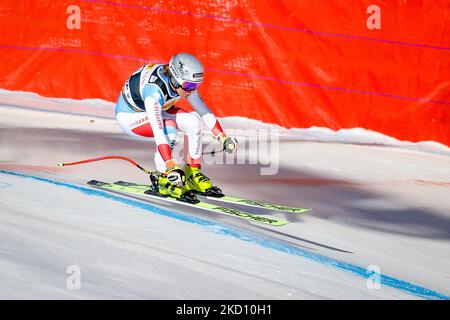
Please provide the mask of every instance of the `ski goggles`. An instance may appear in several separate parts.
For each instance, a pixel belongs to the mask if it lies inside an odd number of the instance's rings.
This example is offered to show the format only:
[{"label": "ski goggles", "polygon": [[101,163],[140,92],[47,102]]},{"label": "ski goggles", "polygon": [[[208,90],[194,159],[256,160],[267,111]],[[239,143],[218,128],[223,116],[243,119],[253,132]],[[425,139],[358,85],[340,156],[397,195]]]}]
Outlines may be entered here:
[{"label": "ski goggles", "polygon": [[184,91],[189,92],[197,89],[200,85],[201,84],[197,82],[193,82],[185,81],[180,85],[171,74],[169,77],[170,82],[174,88],[179,89],[177,88],[182,88]]},{"label": "ski goggles", "polygon": [[181,86],[180,86],[183,90],[188,92],[196,90],[200,85],[200,83],[197,83],[185,81],[186,82],[183,82]]}]

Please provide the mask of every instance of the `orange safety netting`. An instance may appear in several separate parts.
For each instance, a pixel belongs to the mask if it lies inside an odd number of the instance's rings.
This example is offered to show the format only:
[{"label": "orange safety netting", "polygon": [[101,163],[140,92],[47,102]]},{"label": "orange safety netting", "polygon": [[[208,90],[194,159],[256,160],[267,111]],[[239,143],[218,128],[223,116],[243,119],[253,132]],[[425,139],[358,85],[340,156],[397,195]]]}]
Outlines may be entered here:
[{"label": "orange safety netting", "polygon": [[[175,52],[190,52],[199,57],[206,67],[205,82],[198,91],[217,116],[244,116],[288,127],[324,126],[333,129],[360,127],[380,132],[404,140],[414,141],[435,140],[450,146],[450,27],[447,19],[450,14],[449,0],[427,1],[404,1],[276,0],[146,1],[88,0],[82,1],[2,0],[0,7],[0,88],[36,92],[44,96],[76,98],[100,98],[115,102],[125,79],[143,63],[167,62]],[[374,3],[381,9],[380,29],[368,29],[367,21],[374,12],[366,9]],[[77,30],[78,7],[80,23]]]}]

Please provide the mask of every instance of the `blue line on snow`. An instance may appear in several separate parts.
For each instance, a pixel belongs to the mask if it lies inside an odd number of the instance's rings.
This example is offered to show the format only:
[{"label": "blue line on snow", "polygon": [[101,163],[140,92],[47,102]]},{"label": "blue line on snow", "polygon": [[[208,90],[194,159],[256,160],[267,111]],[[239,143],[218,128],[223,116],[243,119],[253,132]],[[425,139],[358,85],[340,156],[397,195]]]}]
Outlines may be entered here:
[{"label": "blue line on snow", "polygon": [[[320,263],[324,265],[331,266],[364,278],[367,278],[373,274],[360,266],[340,261],[290,245],[274,239],[267,239],[260,235],[239,231],[224,225],[214,222],[165,209],[159,207],[148,203],[119,196],[103,191],[75,185],[45,178],[38,177],[4,170],[0,170],[0,173],[7,174],[65,187],[77,190],[88,195],[98,196],[143,209],[154,213],[173,218],[186,222],[208,227],[215,232],[235,238],[240,240],[257,244],[263,247],[306,258]],[[381,284],[394,288],[425,299],[431,299],[450,300],[450,297],[435,291],[387,275],[381,274],[380,279]]]}]

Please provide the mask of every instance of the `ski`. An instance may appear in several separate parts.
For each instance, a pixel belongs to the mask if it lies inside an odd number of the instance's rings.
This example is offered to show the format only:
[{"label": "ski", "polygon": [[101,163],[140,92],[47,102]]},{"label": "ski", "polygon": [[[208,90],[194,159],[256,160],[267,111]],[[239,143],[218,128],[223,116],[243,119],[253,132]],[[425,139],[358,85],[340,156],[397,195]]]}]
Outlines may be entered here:
[{"label": "ski", "polygon": [[[243,198],[231,196],[216,197],[208,196],[197,193],[196,195],[201,198],[223,202],[227,203],[238,204],[252,207],[261,208],[279,211],[294,213],[305,213],[311,210],[310,208],[299,208],[291,207],[269,203],[256,200],[251,200]],[[128,182],[123,181],[119,181],[114,183],[116,184],[126,186],[132,186],[138,188],[144,189],[148,189],[150,187],[147,185],[139,184]]]},{"label": "ski", "polygon": [[233,216],[239,218],[248,220],[273,226],[280,226],[288,224],[290,221],[267,216],[258,215],[230,208],[201,201],[197,203],[192,203],[181,201],[171,197],[165,197],[157,195],[152,189],[152,187],[147,185],[140,185],[128,183],[109,183],[95,180],[87,181],[87,184],[93,187],[108,191],[115,192],[122,195],[137,195],[146,198],[155,199],[197,208],[212,212]]}]

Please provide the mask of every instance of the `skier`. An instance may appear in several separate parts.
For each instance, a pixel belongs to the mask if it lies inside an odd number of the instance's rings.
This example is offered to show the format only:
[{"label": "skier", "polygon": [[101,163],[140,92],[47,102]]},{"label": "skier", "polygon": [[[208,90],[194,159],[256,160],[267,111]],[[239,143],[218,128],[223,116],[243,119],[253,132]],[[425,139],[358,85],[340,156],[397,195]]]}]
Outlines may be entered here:
[{"label": "skier", "polygon": [[[147,64],[138,69],[124,84],[115,109],[116,118],[123,131],[132,136],[147,137],[154,137],[156,145],[156,150],[154,159],[157,171],[150,175],[150,180],[157,191],[162,195],[167,195],[177,198],[183,198],[189,191],[218,196],[222,194],[221,190],[213,185],[211,180],[201,172],[202,152],[202,120],[210,130],[216,140],[220,142],[224,150],[231,153],[235,151],[237,146],[237,140],[226,135],[214,114],[209,109],[200,96],[197,90],[203,80],[203,64],[194,56],[187,53],[180,53],[173,56],[168,64]],[[188,152],[185,156],[186,162],[183,170],[171,154],[175,144],[178,129],[182,130],[187,136]],[[182,98],[186,99],[197,112],[190,112],[174,105]]]}]

